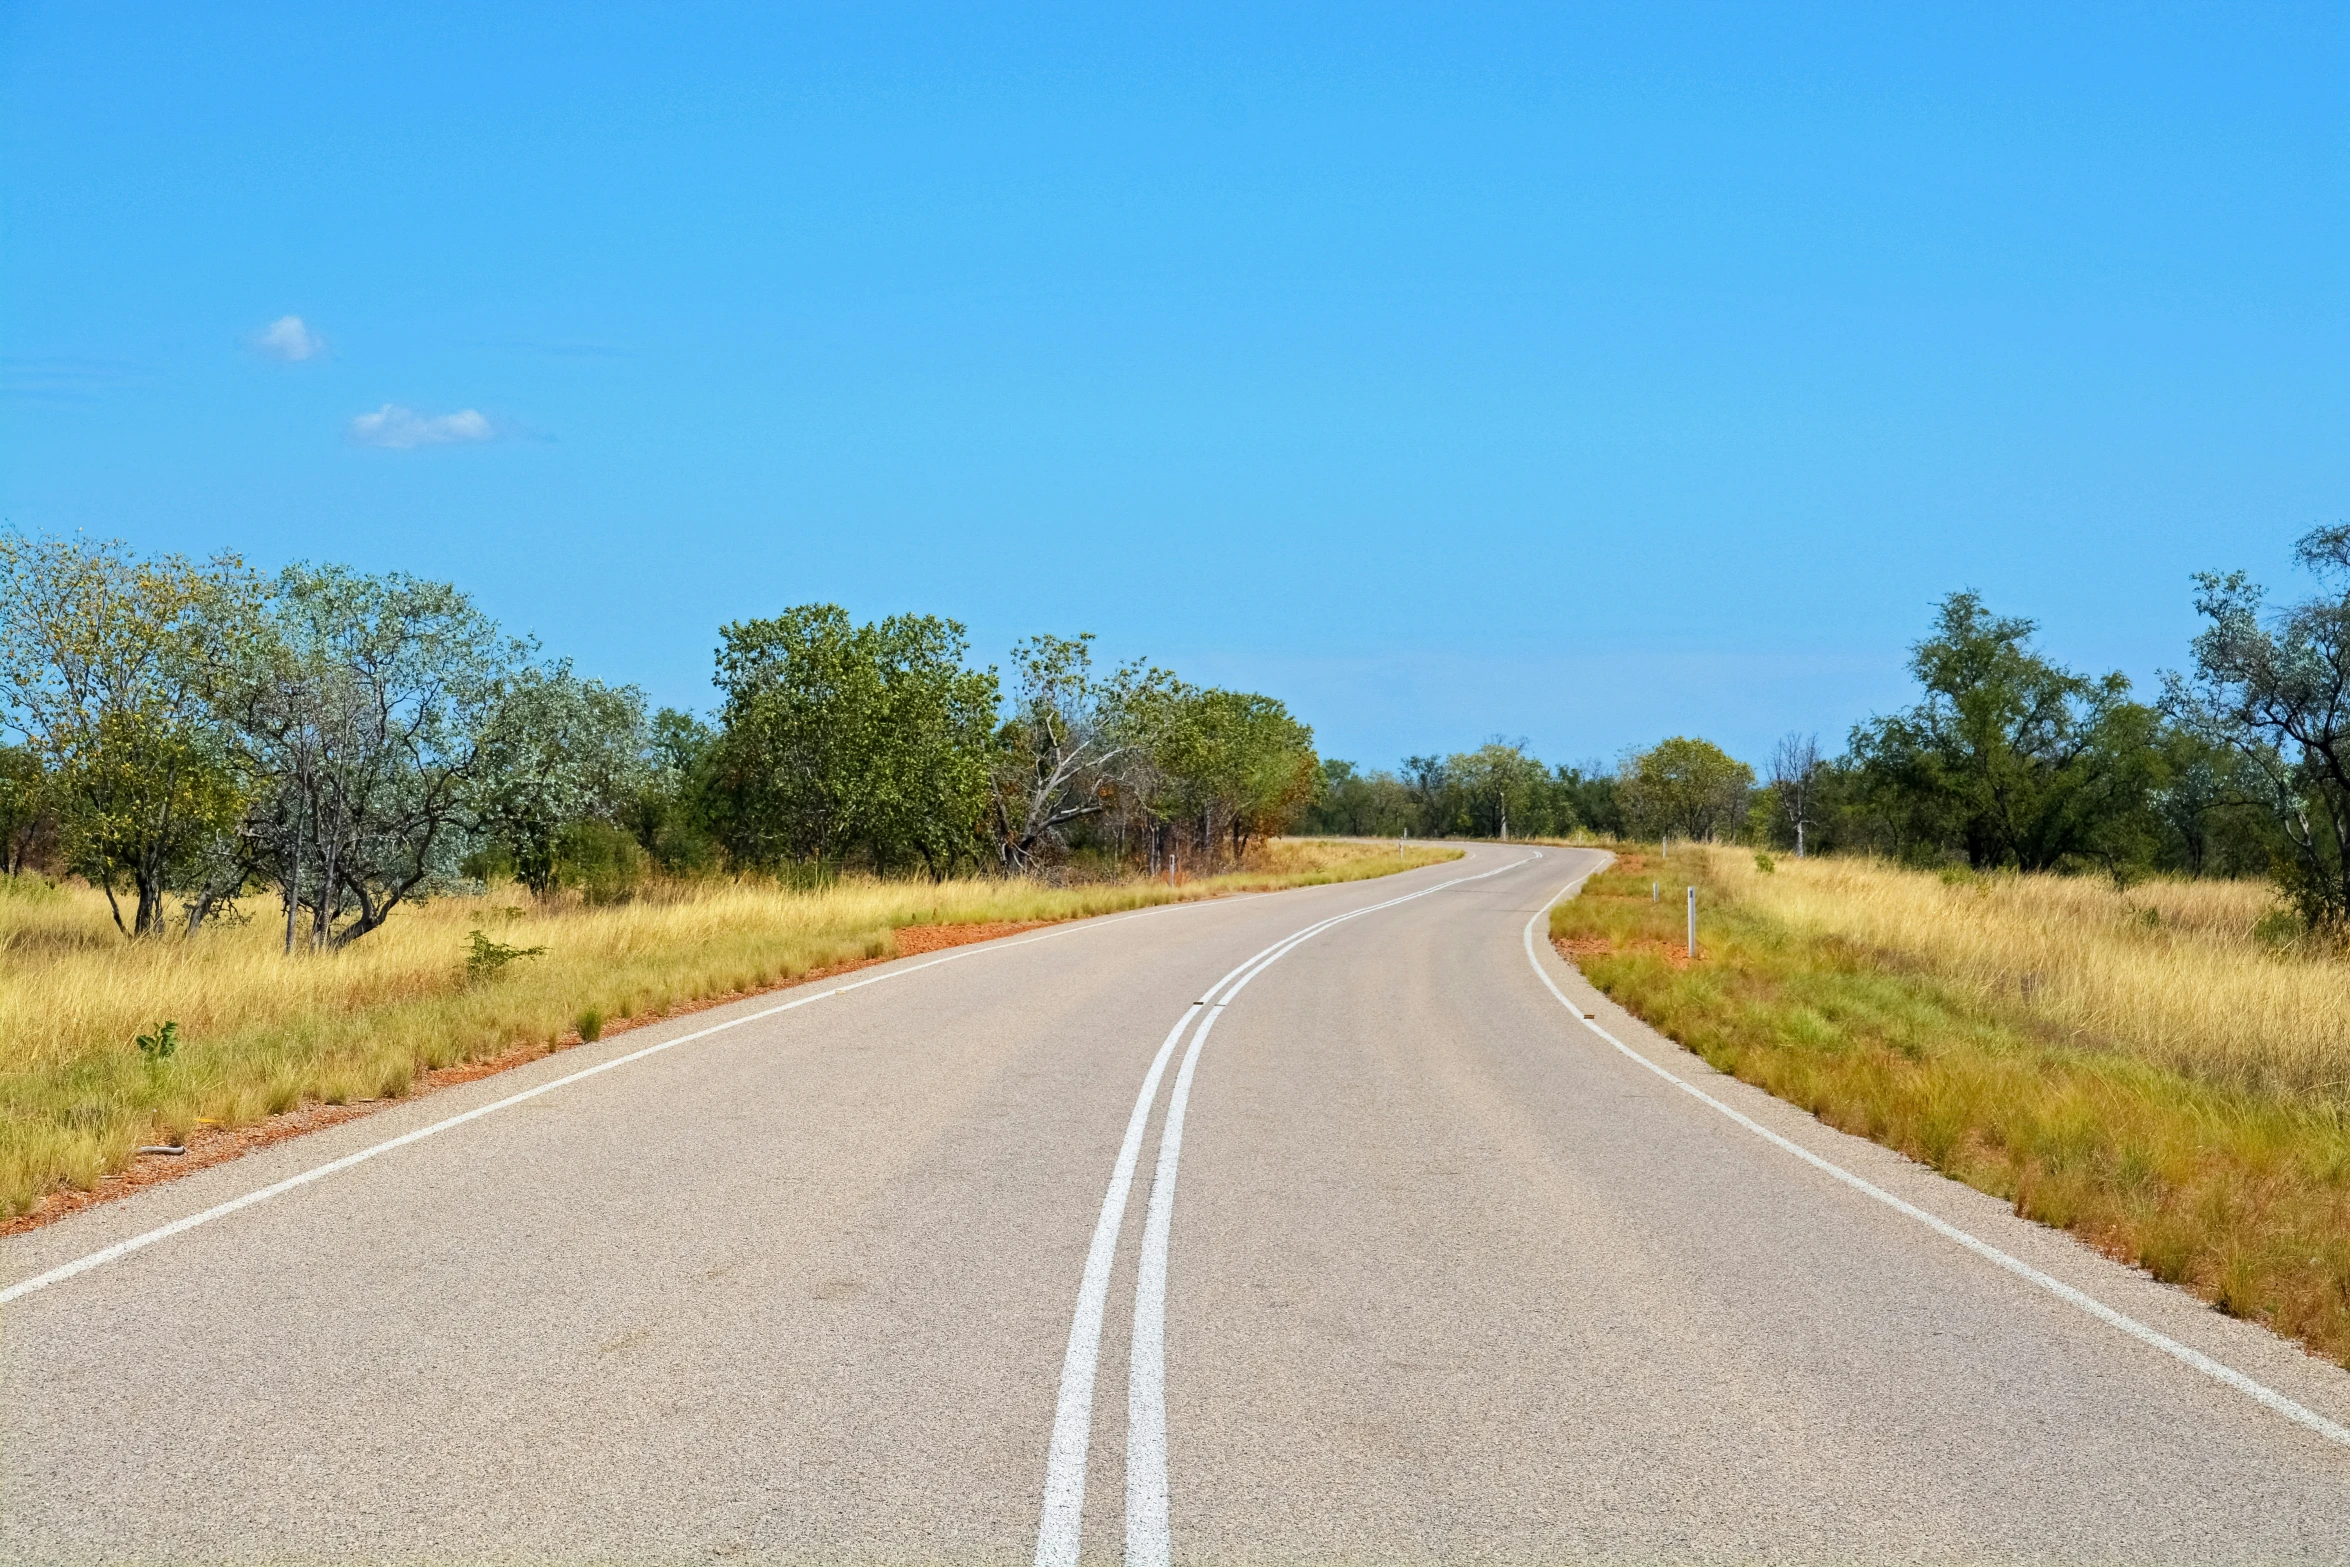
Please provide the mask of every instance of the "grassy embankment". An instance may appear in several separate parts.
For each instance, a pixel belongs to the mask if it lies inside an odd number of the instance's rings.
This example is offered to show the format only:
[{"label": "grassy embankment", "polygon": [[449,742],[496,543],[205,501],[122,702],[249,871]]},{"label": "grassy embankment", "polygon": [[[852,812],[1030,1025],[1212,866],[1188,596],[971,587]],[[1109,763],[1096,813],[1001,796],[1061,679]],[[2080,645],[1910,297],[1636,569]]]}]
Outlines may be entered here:
[{"label": "grassy embankment", "polygon": [[[384,928],[339,954],[285,958],[273,908],[256,902],[251,922],[182,939],[126,944],[94,890],[0,877],[0,1214],[22,1214],[59,1185],[84,1189],[125,1166],[142,1143],[176,1143],[200,1125],[243,1126],[307,1104],[338,1104],[402,1096],[422,1072],[587,1036],[719,997],[769,988],[822,969],[894,954],[900,927],[1061,920],[1217,895],[1365,878],[1458,857],[1459,850],[1286,840],[1265,847],[1249,870],[1181,885],[1135,880],[1056,888],[1026,881],[849,882],[809,893],[755,881],[676,883],[623,906],[538,905],[514,887],[486,897],[450,897],[399,912]],[[506,947],[547,949],[482,978],[466,973],[473,930]],[[178,1049],[166,1060],[150,1060],[133,1042],[167,1020],[178,1025]]]},{"label": "grassy embankment", "polygon": [[[2012,1203],[2020,1214],[2078,1232],[2100,1248],[2350,1365],[2350,964],[2341,955],[2274,942],[2271,889],[2248,883],[2154,881],[2120,892],[2103,880],[2047,876],[1941,877],[1864,860],[1779,860],[1766,875],[1750,852],[1675,848],[1669,866],[1634,850],[1553,914],[1552,935],[1602,990],[1721,1069]],[[1682,889],[1700,886],[1699,959],[1684,959]]]}]

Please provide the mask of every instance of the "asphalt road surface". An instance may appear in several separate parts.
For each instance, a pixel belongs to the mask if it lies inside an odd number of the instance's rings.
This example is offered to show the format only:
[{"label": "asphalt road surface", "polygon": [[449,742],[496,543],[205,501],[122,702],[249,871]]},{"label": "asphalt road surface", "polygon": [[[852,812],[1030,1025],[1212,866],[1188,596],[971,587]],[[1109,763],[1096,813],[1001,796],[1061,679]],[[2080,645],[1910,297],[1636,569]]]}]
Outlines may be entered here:
[{"label": "asphalt road surface", "polygon": [[1598,999],[1540,939],[1539,911],[1598,856],[1482,845],[1464,861],[1387,879],[1112,918],[901,963],[627,1034],[166,1184],[5,1243],[1,1276],[0,1560],[11,1562],[1386,1561],[2350,1561],[2350,1376],[1713,1072]]}]

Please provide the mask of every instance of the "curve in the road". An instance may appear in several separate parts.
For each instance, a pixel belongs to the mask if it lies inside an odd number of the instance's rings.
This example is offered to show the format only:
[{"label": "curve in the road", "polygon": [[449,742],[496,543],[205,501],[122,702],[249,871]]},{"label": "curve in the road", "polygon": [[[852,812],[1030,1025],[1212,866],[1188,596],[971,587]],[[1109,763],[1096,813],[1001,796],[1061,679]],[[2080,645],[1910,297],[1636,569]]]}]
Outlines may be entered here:
[{"label": "curve in the road", "polygon": [[1166,1450],[1164,1326],[1168,1252],[1183,1126],[1195,1064],[1217,1019],[1251,981],[1300,946],[1337,925],[1521,867],[1544,857],[1539,849],[1494,869],[1460,877],[1318,921],[1280,938],[1230,970],[1185,1010],[1144,1075],[1109,1182],[1079,1285],[1048,1451],[1043,1501],[1034,1560],[1038,1567],[1074,1567],[1079,1558],[1093,1400],[1110,1273],[1147,1122],[1174,1046],[1195,1023],[1165,1115],[1139,1259],[1129,1362],[1126,1556],[1132,1567],[1164,1567],[1171,1557]]}]

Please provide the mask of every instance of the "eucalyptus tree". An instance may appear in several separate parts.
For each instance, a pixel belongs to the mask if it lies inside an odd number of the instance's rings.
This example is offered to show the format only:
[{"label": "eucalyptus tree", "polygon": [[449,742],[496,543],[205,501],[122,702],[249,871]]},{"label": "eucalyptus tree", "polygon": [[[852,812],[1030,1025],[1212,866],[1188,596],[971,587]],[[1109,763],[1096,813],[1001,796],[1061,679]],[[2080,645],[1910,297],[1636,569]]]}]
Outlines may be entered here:
[{"label": "eucalyptus tree", "polygon": [[[164,930],[167,897],[219,861],[246,804],[217,708],[224,677],[254,633],[262,595],[260,583],[233,555],[199,565],[175,554],[142,561],[118,541],[42,538],[0,529],[0,709],[39,763],[47,798],[56,810],[67,861],[104,890],[118,928],[138,938]],[[135,902],[127,922],[116,892],[126,882]]]},{"label": "eucalyptus tree", "polygon": [[1349,761],[1330,759],[1322,761],[1316,792],[1303,817],[1304,831],[1351,836],[1396,837],[1419,829],[1418,814],[1403,782],[1394,773],[1383,770],[1364,771]]},{"label": "eucalyptus tree", "polygon": [[1072,639],[1040,634],[1014,645],[1012,659],[1017,682],[1012,713],[1000,728],[991,780],[990,816],[999,862],[1007,872],[1025,872],[1050,852],[1064,847],[1072,825],[1107,815],[1122,795],[1153,783],[1147,767],[1152,738],[1173,709],[1163,698],[1178,687],[1173,675],[1137,660],[1100,677],[1092,667],[1090,632]]},{"label": "eucalyptus tree", "polygon": [[2261,782],[2286,845],[2279,869],[2285,890],[2311,925],[2338,930],[2350,926],[2350,525],[2315,529],[2297,541],[2296,560],[2325,586],[2326,591],[2264,619],[2264,592],[2242,573],[2198,575],[2197,607],[2210,623],[2195,641],[2192,678],[2169,677],[2167,702],[2176,720],[2234,751]]},{"label": "eucalyptus tree", "polygon": [[650,776],[649,737],[644,698],[636,686],[611,686],[576,675],[567,660],[539,666],[524,664],[513,673],[490,717],[484,737],[489,754],[477,788],[476,830],[508,851],[520,880],[537,896],[547,896],[557,885],[566,836],[586,823],[620,828]]},{"label": "eucalyptus tree", "polygon": [[261,822],[275,879],[287,901],[289,946],[298,912],[307,912],[312,948],[341,948],[380,927],[395,908],[453,874],[460,848],[479,827],[493,769],[506,754],[496,722],[529,663],[529,645],[509,638],[457,588],[401,574],[362,576],[339,566],[292,566],[278,578],[270,615],[271,645],[250,683],[241,716],[250,763],[269,788],[271,805]]},{"label": "eucalyptus tree", "polygon": [[1476,750],[1446,757],[1442,773],[1456,802],[1453,816],[1472,836],[1507,839],[1514,829],[1519,836],[1539,836],[1574,827],[1572,817],[1562,823],[1558,788],[1549,769],[1526,752],[1524,740],[1512,742],[1497,737]]}]

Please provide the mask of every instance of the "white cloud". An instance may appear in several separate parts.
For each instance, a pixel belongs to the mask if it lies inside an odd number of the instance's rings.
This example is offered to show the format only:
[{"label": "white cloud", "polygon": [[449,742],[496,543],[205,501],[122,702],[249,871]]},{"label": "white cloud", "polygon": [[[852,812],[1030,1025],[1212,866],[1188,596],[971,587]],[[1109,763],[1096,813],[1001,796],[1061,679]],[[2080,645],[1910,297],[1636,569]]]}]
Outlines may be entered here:
[{"label": "white cloud", "polygon": [[502,431],[478,410],[468,409],[444,415],[425,415],[405,406],[388,403],[377,411],[353,417],[348,427],[349,438],[360,444],[393,449],[409,449],[421,446],[484,442],[497,439]]},{"label": "white cloud", "polygon": [[286,315],[271,323],[257,339],[256,346],[265,354],[291,362],[299,362],[322,354],[326,348],[325,340],[309,328],[298,315]]}]

